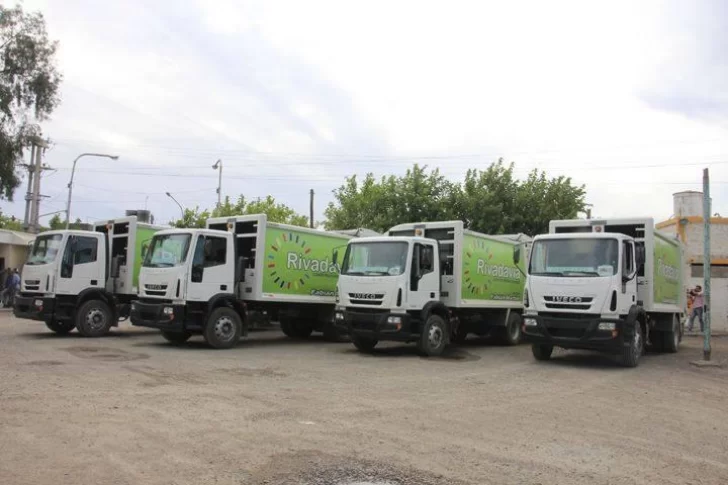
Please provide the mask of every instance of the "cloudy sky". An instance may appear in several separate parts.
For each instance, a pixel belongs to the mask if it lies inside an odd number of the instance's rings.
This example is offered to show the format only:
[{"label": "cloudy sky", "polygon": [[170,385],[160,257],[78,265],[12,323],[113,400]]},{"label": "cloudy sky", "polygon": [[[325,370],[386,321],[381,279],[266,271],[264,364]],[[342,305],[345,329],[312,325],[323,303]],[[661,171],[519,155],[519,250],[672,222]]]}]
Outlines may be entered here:
[{"label": "cloudy sky", "polygon": [[[43,129],[54,142],[44,161],[57,170],[44,176],[42,213],[64,209],[71,163],[81,152],[98,151],[120,155],[119,162],[85,157],[78,164],[71,217],[92,221],[121,215],[125,209],[149,207],[159,223],[179,216],[179,209],[164,193],[169,191],[185,206],[213,207],[218,176],[210,165],[223,159],[223,195],[272,196],[306,214],[309,189],[316,190],[317,218],[346,174],[401,174],[416,161],[440,168],[450,179],[460,180],[467,168],[483,168],[499,157],[515,162],[520,177],[537,166],[551,175],[566,175],[585,185],[596,216],[671,216],[673,192],[701,188],[702,168],[710,167],[715,212],[728,210],[728,1],[457,1],[296,1],[176,0],[105,2],[86,0],[24,0],[25,9],[44,12],[51,37],[60,40],[59,66],[64,75],[63,103]],[[1,203],[3,212],[22,217],[24,184],[12,203]]]}]

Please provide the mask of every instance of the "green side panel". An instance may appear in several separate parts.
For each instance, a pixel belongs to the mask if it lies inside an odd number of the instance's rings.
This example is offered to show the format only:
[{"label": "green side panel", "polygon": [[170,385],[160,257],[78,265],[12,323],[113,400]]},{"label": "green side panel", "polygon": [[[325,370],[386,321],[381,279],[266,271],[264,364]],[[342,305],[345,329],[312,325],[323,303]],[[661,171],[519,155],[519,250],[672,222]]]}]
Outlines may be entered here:
[{"label": "green side panel", "polygon": [[145,254],[151,242],[153,235],[161,229],[156,229],[149,227],[139,226],[138,224],[137,228],[134,258],[134,261],[132,283],[133,287],[138,287],[139,274],[143,261],[143,254]]},{"label": "green side panel", "polygon": [[[481,238],[465,234],[464,239],[463,250],[462,299],[477,300],[522,301],[525,278],[513,262],[513,244]],[[524,270],[523,262],[518,265]]]},{"label": "green side panel", "polygon": [[342,257],[349,238],[336,237],[325,233],[317,235],[292,229],[281,229],[269,227],[266,232],[265,240],[262,293],[272,293],[290,295],[334,296],[339,272],[338,266],[332,263],[332,251],[337,248]]},{"label": "green side panel", "polygon": [[681,253],[679,247],[668,242],[655,235],[654,265],[654,303],[659,304],[679,304],[682,285],[681,258]]}]

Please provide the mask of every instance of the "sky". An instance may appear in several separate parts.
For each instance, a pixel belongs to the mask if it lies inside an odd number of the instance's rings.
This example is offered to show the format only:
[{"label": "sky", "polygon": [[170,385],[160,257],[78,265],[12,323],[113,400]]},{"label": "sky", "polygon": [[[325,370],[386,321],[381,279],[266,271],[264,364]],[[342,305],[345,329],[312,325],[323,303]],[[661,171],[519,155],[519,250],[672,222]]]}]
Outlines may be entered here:
[{"label": "sky", "polygon": [[[514,164],[519,178],[536,168],[585,186],[596,217],[671,217],[673,192],[702,189],[702,171],[709,167],[714,213],[728,210],[728,3],[720,0],[580,1],[398,1],[174,0],[106,2],[87,0],[24,0],[24,9],[44,13],[51,38],[59,40],[58,65],[64,76],[61,105],[42,128],[53,144],[43,158],[53,169],[42,178],[42,214],[64,209],[72,161],[84,151],[119,155],[119,161],[84,156],[77,164],[70,217],[90,222],[123,215],[126,209],[150,209],[160,224],[180,216],[180,208],[164,193],[169,192],[185,207],[212,208],[216,202],[217,173],[211,166],[221,158],[223,196],[272,197],[308,215],[309,191],[314,189],[317,222],[346,176],[403,174],[414,162],[437,168],[450,179],[460,181],[468,168],[485,168],[500,157]],[[0,201],[1,211],[23,218],[25,183],[15,193],[15,202]]]}]

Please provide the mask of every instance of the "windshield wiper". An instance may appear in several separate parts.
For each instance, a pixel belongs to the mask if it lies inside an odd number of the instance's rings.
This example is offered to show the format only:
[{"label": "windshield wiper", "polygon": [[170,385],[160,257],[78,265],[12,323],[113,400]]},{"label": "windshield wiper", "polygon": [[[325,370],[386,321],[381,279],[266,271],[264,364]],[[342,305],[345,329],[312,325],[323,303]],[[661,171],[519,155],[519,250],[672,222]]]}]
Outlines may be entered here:
[{"label": "windshield wiper", "polygon": [[564,274],[569,275],[578,275],[595,276],[599,276],[599,273],[592,271],[569,271],[564,273]]},{"label": "windshield wiper", "polygon": [[389,275],[389,273],[388,272],[380,271],[368,271],[364,274],[369,275]]},{"label": "windshield wiper", "polygon": [[358,271],[348,271],[342,274],[346,275],[363,276],[366,274],[364,272]]},{"label": "windshield wiper", "polygon": [[536,276],[558,276],[563,277],[565,273],[561,272],[556,272],[553,271],[549,272],[542,272],[530,273],[531,275]]}]

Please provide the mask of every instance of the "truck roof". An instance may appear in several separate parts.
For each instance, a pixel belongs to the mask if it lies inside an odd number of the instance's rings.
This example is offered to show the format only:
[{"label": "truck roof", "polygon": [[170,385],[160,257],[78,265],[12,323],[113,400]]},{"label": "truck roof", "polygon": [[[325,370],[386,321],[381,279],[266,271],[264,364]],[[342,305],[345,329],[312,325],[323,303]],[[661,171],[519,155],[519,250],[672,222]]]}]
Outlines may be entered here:
[{"label": "truck roof", "polygon": [[222,231],[213,229],[195,228],[169,228],[171,229],[166,229],[156,232],[155,235],[164,235],[185,233],[194,235],[199,234],[211,234],[220,235],[229,234],[225,231]]},{"label": "truck roof", "polygon": [[436,240],[427,238],[411,236],[375,236],[369,237],[355,238],[350,240],[350,243],[354,243],[359,244],[359,243],[378,242],[407,242],[411,241],[422,242],[431,242]]},{"label": "truck roof", "polygon": [[575,232],[573,233],[554,233],[538,235],[534,239],[534,241],[538,240],[559,239],[633,239],[629,236],[621,233],[587,232],[588,233],[579,232]]}]

